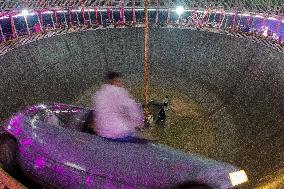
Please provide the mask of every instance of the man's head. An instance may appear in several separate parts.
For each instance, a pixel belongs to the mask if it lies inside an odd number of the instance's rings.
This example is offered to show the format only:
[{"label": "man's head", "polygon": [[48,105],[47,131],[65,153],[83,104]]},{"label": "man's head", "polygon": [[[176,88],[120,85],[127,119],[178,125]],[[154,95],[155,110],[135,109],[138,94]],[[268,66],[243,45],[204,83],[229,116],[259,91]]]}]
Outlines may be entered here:
[{"label": "man's head", "polygon": [[123,85],[122,78],[122,74],[118,72],[110,71],[111,72],[107,72],[105,77],[106,83],[117,86],[122,87]]}]

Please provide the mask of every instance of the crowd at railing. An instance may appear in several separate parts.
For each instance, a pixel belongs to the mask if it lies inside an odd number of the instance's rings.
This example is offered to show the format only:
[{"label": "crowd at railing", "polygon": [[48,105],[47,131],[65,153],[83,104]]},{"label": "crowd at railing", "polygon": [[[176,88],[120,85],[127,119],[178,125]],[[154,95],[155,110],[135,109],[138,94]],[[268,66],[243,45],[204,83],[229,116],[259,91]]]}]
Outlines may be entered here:
[{"label": "crowd at railing", "polygon": [[237,27],[227,28],[226,32],[227,31],[237,37],[252,39],[252,40],[264,43],[266,45],[268,45],[277,50],[284,52],[284,43],[282,37],[277,37],[271,30],[267,28],[263,28],[262,30],[252,29],[254,30],[249,30],[246,28],[235,26]]},{"label": "crowd at railing", "polygon": [[[229,35],[240,38],[244,38],[253,40],[253,41],[262,43],[271,47],[279,51],[284,52],[284,40],[283,36],[278,37],[274,34],[272,30],[267,27],[266,27],[259,29],[251,29],[247,27],[240,25],[234,25],[229,27],[225,27],[221,24],[216,22],[207,23],[195,21],[197,22],[195,22],[190,19],[185,19],[180,22],[177,22],[172,24],[169,26],[180,28],[189,28],[197,30],[208,31],[220,33]],[[160,24],[160,26],[164,27],[168,27],[169,25],[167,24]]]},{"label": "crowd at railing", "polygon": [[[96,19],[92,19],[89,12],[89,19],[84,19],[83,22],[79,20],[77,14],[77,20],[72,20],[68,22],[64,13],[65,21],[53,23],[55,22],[43,25],[40,21],[31,27],[29,27],[27,23],[26,26],[18,30],[14,33],[7,33],[3,34],[2,29],[1,31],[2,35],[0,37],[0,55],[4,54],[15,47],[43,38],[66,33],[84,30],[89,30],[101,28],[131,27],[144,27],[144,18],[140,19],[120,19],[107,19],[109,18],[100,19],[96,16]],[[227,20],[224,19],[226,15],[223,17],[223,21],[214,19],[210,20],[208,15],[204,14],[198,17],[189,16],[183,19],[179,16],[178,19],[161,19],[158,21],[154,19],[150,19],[150,27],[157,27],[184,28],[196,30],[201,30],[221,33],[241,38],[245,38],[260,42],[284,53],[284,45],[282,37],[278,37],[268,28],[263,28],[258,30],[247,26],[238,25],[237,23],[226,26]]]}]

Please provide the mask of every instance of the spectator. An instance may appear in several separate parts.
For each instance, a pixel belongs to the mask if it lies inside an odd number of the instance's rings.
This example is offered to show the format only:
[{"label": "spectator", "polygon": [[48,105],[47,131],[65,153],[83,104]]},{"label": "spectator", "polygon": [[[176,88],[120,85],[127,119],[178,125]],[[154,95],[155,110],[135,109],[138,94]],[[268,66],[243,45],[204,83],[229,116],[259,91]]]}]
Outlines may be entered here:
[{"label": "spectator", "polygon": [[40,25],[41,24],[37,23],[34,25],[34,29],[36,33],[40,33],[41,32]]}]

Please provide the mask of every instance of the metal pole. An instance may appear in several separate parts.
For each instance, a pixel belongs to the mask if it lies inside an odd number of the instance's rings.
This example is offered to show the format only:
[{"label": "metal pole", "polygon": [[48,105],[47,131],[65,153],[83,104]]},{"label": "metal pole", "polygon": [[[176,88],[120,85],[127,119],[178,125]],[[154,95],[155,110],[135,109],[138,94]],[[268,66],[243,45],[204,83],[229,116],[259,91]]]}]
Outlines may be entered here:
[{"label": "metal pole", "polygon": [[13,16],[10,14],[9,13],[10,21],[12,29],[13,38],[17,37],[15,38],[19,37],[17,35],[16,29],[14,23]]},{"label": "metal pole", "polygon": [[40,29],[39,27],[40,31],[42,31],[42,27],[40,19],[39,12],[37,12],[38,14],[37,13],[38,22]]},{"label": "metal pole", "polygon": [[45,24],[44,26],[42,11],[40,15],[41,26],[42,25],[45,29]]},{"label": "metal pole", "polygon": [[85,25],[85,11],[84,6],[81,10],[83,19],[83,25]]},{"label": "metal pole", "polygon": [[42,15],[42,11],[39,11],[38,14],[38,18],[40,26],[41,32],[43,30],[43,26],[44,26]]},{"label": "metal pole", "polygon": [[221,18],[220,24],[218,28],[218,29],[222,28],[223,23],[226,17],[226,15],[225,11],[222,11],[221,16],[222,14],[222,20]]},{"label": "metal pole", "polygon": [[102,26],[103,24],[102,10],[101,9],[103,8],[99,7],[100,21]]},{"label": "metal pole", "polygon": [[279,33],[281,24],[281,19],[279,15],[277,21],[278,19],[278,21],[276,25],[276,32]]},{"label": "metal pole", "polygon": [[235,30],[236,24],[237,12],[235,11],[234,12],[233,23],[233,27]]},{"label": "metal pole", "polygon": [[1,20],[0,23],[0,30],[2,38],[4,42],[6,41],[5,36],[4,36],[1,24]]},{"label": "metal pole", "polygon": [[99,25],[98,16],[98,8],[96,6],[94,11],[95,11],[96,24]]},{"label": "metal pole", "polygon": [[123,11],[122,4],[122,0],[120,0],[120,21],[123,22]]},{"label": "metal pole", "polygon": [[227,15],[225,11],[225,17],[226,19],[224,27],[224,30],[226,30],[227,26],[227,24],[229,17],[228,15],[230,14],[228,12]]},{"label": "metal pole", "polygon": [[149,70],[148,66],[149,56],[149,23],[148,12],[149,0],[145,0],[145,10],[144,8],[145,16],[145,40],[144,63],[144,104],[146,109],[145,110],[146,116],[148,112],[147,107],[148,100],[149,96]]},{"label": "metal pole", "polygon": [[75,10],[76,14],[77,22],[78,22],[78,26],[82,25],[80,23],[80,22],[77,10]]},{"label": "metal pole", "polygon": [[107,18],[109,22],[111,19],[111,9],[109,5],[107,8]]},{"label": "metal pole", "polygon": [[250,22],[251,24],[251,15],[249,15],[247,19],[248,25],[247,23],[247,27],[250,31],[251,26]]},{"label": "metal pole", "polygon": [[215,8],[215,11],[213,19],[213,23],[215,23],[217,14],[217,10]]},{"label": "metal pole", "polygon": [[[65,10],[63,10],[63,14],[66,27],[68,28],[68,25],[65,13]],[[68,12],[68,11],[67,10],[67,12]]]},{"label": "metal pole", "polygon": [[159,9],[158,2],[159,4],[158,0],[156,0],[156,14],[155,23],[158,24],[159,18],[159,12],[158,7]]},{"label": "metal pole", "polygon": [[[197,18],[197,13],[196,9],[194,9],[193,14],[193,27],[195,25]],[[198,23],[197,22],[197,24],[198,24]]]},{"label": "metal pole", "polygon": [[69,21],[69,28],[70,28],[74,27],[72,25],[72,15],[70,7],[68,7]]},{"label": "metal pole", "polygon": [[250,25],[250,30],[253,29],[254,29],[254,24],[253,26],[254,22],[254,15],[251,15],[250,13],[251,18]]},{"label": "metal pole", "polygon": [[54,19],[53,18],[53,14],[51,12],[50,15],[52,23],[52,27],[55,29]]},{"label": "metal pole", "polygon": [[30,31],[27,19],[27,15],[24,15],[24,19],[26,24],[27,32],[28,30],[28,35],[30,35]]},{"label": "metal pole", "polygon": [[124,25],[126,21],[125,16],[125,9],[124,11],[125,0],[123,2],[123,23]]},{"label": "metal pole", "polygon": [[136,16],[135,7],[133,3],[132,10],[132,23],[135,24],[136,22]]},{"label": "metal pole", "polygon": [[89,22],[90,26],[92,22],[90,12],[90,8],[88,6],[88,12]]},{"label": "metal pole", "polygon": [[265,28],[266,26],[266,16],[265,14],[262,20],[262,27]]},{"label": "metal pole", "polygon": [[[206,12],[207,12],[206,15],[206,27],[208,27],[209,23],[210,13],[210,9],[207,9]],[[215,9],[214,21],[212,22],[215,22],[216,15],[216,11]]]},{"label": "metal pole", "polygon": [[171,12],[170,7],[168,7],[167,14],[167,24],[169,24],[170,20],[170,12],[171,14],[170,10]]},{"label": "metal pole", "polygon": [[238,25],[241,26],[241,22],[243,13],[241,13],[239,17],[239,21]]},{"label": "metal pole", "polygon": [[54,13],[55,21],[55,28],[59,27],[58,26],[58,23],[57,12],[55,9],[53,12]]},{"label": "metal pole", "polygon": [[112,23],[114,20],[114,15],[113,11],[112,0],[110,1],[111,5],[111,9],[112,19]]}]

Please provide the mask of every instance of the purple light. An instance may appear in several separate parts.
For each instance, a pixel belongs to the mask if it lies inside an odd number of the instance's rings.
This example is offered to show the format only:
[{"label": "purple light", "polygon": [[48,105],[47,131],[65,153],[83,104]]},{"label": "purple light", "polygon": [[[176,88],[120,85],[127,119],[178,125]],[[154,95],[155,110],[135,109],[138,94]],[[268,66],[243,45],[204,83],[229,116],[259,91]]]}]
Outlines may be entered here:
[{"label": "purple light", "polygon": [[18,136],[22,130],[23,129],[19,126],[17,127],[15,127],[14,134],[16,136]]},{"label": "purple light", "polygon": [[63,167],[59,166],[60,165],[55,165],[54,170],[57,174],[63,174],[64,172],[64,171]]},{"label": "purple light", "polygon": [[24,139],[22,143],[24,147],[25,146],[28,146],[32,144],[33,140],[30,138],[28,139]]},{"label": "purple light", "polygon": [[60,109],[64,106],[60,104],[55,104],[54,107],[55,107]]},{"label": "purple light", "polygon": [[2,16],[1,18],[0,16],[0,20],[7,19],[10,17],[8,16]]},{"label": "purple light", "polygon": [[24,153],[27,147],[31,145],[33,141],[32,139],[24,139],[21,144],[22,144],[19,149],[20,152],[23,156],[24,154]]},{"label": "purple light", "polygon": [[35,162],[35,168],[39,169],[43,169],[45,165],[46,162],[45,161],[43,157],[40,157],[36,159]]},{"label": "purple light", "polygon": [[33,139],[24,139],[22,143],[22,145],[19,149],[21,153],[24,153],[24,151],[27,147],[31,145],[33,141],[31,140]]},{"label": "purple light", "polygon": [[37,107],[33,106],[32,106],[28,108],[28,111],[32,113],[36,113],[38,109]]},{"label": "purple light", "polygon": [[107,179],[105,181],[104,188],[112,189],[116,189],[117,188],[113,183],[111,180]]},{"label": "purple light", "polygon": [[86,179],[86,185],[89,186],[91,185],[91,176],[87,176]]},{"label": "purple light", "polygon": [[53,14],[53,12],[51,11],[46,11],[42,12],[42,14]]},{"label": "purple light", "polygon": [[22,130],[22,117],[21,115],[17,115],[15,116],[11,119],[9,123],[10,127],[8,128],[11,134],[15,135],[13,136],[18,136]]},{"label": "purple light", "polygon": [[16,115],[18,116],[14,116],[10,121],[9,124],[12,126],[16,126],[20,124],[21,124],[22,120],[20,115]]},{"label": "purple light", "polygon": [[77,113],[80,112],[80,109],[75,109],[70,111],[73,113]]}]

